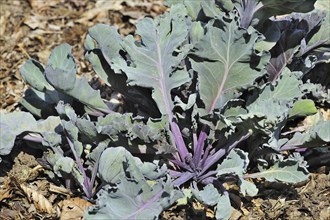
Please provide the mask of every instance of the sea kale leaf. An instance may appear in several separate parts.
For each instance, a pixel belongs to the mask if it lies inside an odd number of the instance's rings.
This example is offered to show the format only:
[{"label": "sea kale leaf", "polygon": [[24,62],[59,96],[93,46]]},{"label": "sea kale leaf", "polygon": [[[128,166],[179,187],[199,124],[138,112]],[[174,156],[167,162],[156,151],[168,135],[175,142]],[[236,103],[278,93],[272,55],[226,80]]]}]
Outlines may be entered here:
[{"label": "sea kale leaf", "polygon": [[135,42],[134,38],[130,35],[125,38],[122,43],[122,47],[127,53],[131,60],[131,64],[122,65],[118,64],[120,69],[127,75],[127,83],[130,85],[135,85],[148,88],[152,88],[153,91],[152,96],[156,102],[159,109],[162,114],[172,115],[173,102],[170,96],[172,89],[178,87],[191,80],[186,71],[178,69],[181,62],[186,55],[188,51],[185,45],[188,32],[188,28],[185,19],[186,14],[184,8],[179,6],[174,6],[169,13],[154,20],[149,18],[145,18],[138,23],[136,32],[141,38],[141,42]]},{"label": "sea kale leaf", "polygon": [[151,184],[147,182],[147,181],[137,164],[135,158],[126,150],[122,147],[111,148],[105,150],[101,155],[99,171],[101,178],[108,183],[112,183],[112,185],[105,186],[98,194],[97,204],[89,209],[85,216],[86,219],[157,219],[161,212],[172,204],[183,195],[180,191],[174,189],[171,183],[166,181],[162,178]]},{"label": "sea kale leaf", "polygon": [[249,32],[239,27],[234,14],[230,14],[229,18],[225,17],[215,20],[210,21],[207,27],[206,34],[196,45],[191,55],[193,56],[190,60],[193,70],[197,72],[199,83],[199,93],[202,100],[205,105],[204,115],[210,113],[215,109],[220,109],[231,99],[238,97],[242,89],[252,85],[255,79],[262,76],[260,71],[264,67],[267,55],[262,60],[260,56],[255,53],[254,48],[255,43],[261,38],[255,30]]},{"label": "sea kale leaf", "polygon": [[49,58],[48,64],[45,70],[45,74],[48,81],[53,87],[62,92],[76,99],[91,108],[102,112],[109,113],[110,111],[108,107],[101,98],[100,93],[92,88],[88,83],[85,77],[78,78],[76,75],[76,64],[72,55],[71,51],[71,47],[67,44],[62,44],[54,49],[51,54]]},{"label": "sea kale leaf", "polygon": [[285,159],[280,155],[275,156],[272,167],[265,161],[260,160],[259,166],[258,167],[260,171],[256,173],[245,175],[245,178],[264,178],[268,181],[280,181],[290,183],[295,183],[302,182],[308,179],[309,173],[307,169],[307,164],[299,154],[293,154],[295,155],[288,157],[290,158]]}]

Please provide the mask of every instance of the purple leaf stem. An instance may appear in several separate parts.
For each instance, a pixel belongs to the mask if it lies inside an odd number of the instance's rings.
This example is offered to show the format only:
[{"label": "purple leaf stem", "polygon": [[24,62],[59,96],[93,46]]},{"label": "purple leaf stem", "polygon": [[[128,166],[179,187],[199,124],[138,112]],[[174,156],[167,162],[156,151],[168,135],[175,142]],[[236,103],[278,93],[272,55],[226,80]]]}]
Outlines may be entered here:
[{"label": "purple leaf stem", "polygon": [[298,144],[292,144],[290,145],[285,145],[280,148],[281,151],[294,150],[303,149],[307,149],[300,146],[302,145]]},{"label": "purple leaf stem", "polygon": [[169,173],[172,178],[176,178],[182,175],[182,172],[177,171],[173,170],[169,170]]},{"label": "purple leaf stem", "polygon": [[170,124],[172,133],[174,137],[176,144],[176,146],[182,161],[184,161],[186,156],[189,154],[188,150],[185,144],[180,130],[178,126],[172,117]]},{"label": "purple leaf stem", "polygon": [[206,148],[205,153],[204,151],[203,157],[198,166],[198,168],[199,168],[203,167],[206,161],[210,154],[210,150],[212,149],[212,145],[209,144]]},{"label": "purple leaf stem", "polygon": [[92,191],[96,177],[98,168],[99,166],[99,162],[100,156],[99,156],[96,161],[93,168],[92,175],[90,182],[90,195],[93,195]]},{"label": "purple leaf stem", "polygon": [[175,180],[174,180],[173,184],[175,187],[179,186],[183,184],[195,176],[195,173],[188,172],[184,172],[180,177]]},{"label": "purple leaf stem", "polygon": [[194,149],[194,162],[196,166],[197,167],[201,159],[204,145],[205,139],[206,141],[207,136],[206,132],[202,130],[200,133],[198,140],[196,149]]},{"label": "purple leaf stem", "polygon": [[211,184],[218,178],[214,177],[208,177],[204,179],[200,182],[205,185],[210,184]]},{"label": "purple leaf stem", "polygon": [[126,219],[136,219],[136,215],[137,215],[144,210],[149,210],[147,209],[152,210],[149,208],[148,207],[152,205],[158,200],[159,200],[165,191],[164,189],[161,189],[157,194],[152,197],[147,201],[137,210],[126,216],[123,216],[125,220]]},{"label": "purple leaf stem", "polygon": [[204,165],[202,170],[201,173],[203,173],[218,161],[226,154],[232,150],[235,147],[242,141],[247,139],[250,135],[251,137],[252,132],[249,131],[246,135],[242,136],[239,140],[237,140],[233,143],[229,145],[227,145],[223,148],[218,150],[216,153],[209,157],[208,158]]},{"label": "purple leaf stem", "polygon": [[210,171],[203,175],[198,178],[199,181],[203,181],[205,179],[218,173],[218,170],[213,170],[211,171]]},{"label": "purple leaf stem", "polygon": [[67,142],[68,140],[69,145],[77,163],[78,167],[80,171],[83,175],[84,180],[83,185],[83,190],[88,198],[91,198],[90,189],[91,188],[89,180],[86,174],[82,164],[79,157],[78,156],[74,148],[74,146],[70,139],[67,137],[66,136]]},{"label": "purple leaf stem", "polygon": [[181,160],[173,159],[175,160],[170,160],[171,162],[179,166],[184,169],[188,170],[188,171],[192,172],[192,169],[186,164],[180,161]]}]

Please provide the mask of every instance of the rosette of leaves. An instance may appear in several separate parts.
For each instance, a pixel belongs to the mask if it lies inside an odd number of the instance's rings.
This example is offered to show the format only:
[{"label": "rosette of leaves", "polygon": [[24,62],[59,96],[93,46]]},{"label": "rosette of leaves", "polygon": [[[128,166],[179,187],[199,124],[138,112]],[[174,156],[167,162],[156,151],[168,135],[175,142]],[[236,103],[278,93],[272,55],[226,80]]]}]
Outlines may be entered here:
[{"label": "rosette of leaves", "polygon": [[[103,99],[86,85],[87,94],[96,94],[95,100],[81,91],[82,81],[72,74],[75,70],[68,45],[59,46],[51,56],[48,67],[35,69],[35,62],[22,69],[22,74],[30,66],[33,71],[39,70],[38,75],[47,87],[41,86],[32,80],[25,79],[34,87],[44,94],[51,90],[62,97],[51,103],[54,107],[59,100],[63,100],[66,105],[61,102],[57,105],[55,114],[60,116],[61,130],[56,132],[62,139],[52,139],[40,132],[43,146],[51,146],[45,158],[55,175],[75,181],[90,199],[96,194],[95,185],[102,189],[97,194],[96,205],[86,212],[86,218],[135,219],[145,216],[149,219],[157,219],[161,211],[170,206],[188,191],[203,204],[214,207],[217,219],[227,219],[231,216],[230,192],[226,183],[235,179],[241,195],[255,196],[258,191],[251,178],[263,178],[268,181],[279,181],[294,183],[306,180],[308,176],[307,166],[300,154],[292,154],[287,157],[281,156],[281,151],[313,147],[329,143],[329,133],[323,132],[329,125],[329,121],[323,121],[311,128],[309,132],[300,133],[295,131],[288,136],[283,131],[289,122],[296,118],[305,117],[316,112],[316,94],[327,94],[323,87],[305,79],[321,63],[326,63],[321,56],[317,56],[319,63],[302,65],[301,61],[319,50],[327,54],[328,37],[317,32],[322,29],[326,19],[326,13],[313,11],[314,0],[306,0],[304,5],[297,1],[288,1],[291,7],[283,8],[283,1],[182,1],[171,1],[170,11],[154,19],[148,18],[141,19],[137,24],[136,36],[120,36],[116,28],[103,24],[98,24],[90,29],[85,41],[86,57],[91,63],[94,70],[105,83],[122,94],[130,112],[121,114],[110,111]],[[31,132],[30,128],[19,129],[7,122],[0,124],[15,130],[6,144],[10,148],[17,136]],[[76,107],[77,102],[82,103],[87,114],[100,117],[94,118],[80,113]],[[60,76],[66,75],[68,84],[62,82]],[[56,161],[62,161],[67,167],[56,165]],[[280,19],[271,16],[290,14]],[[38,112],[24,105],[34,113]]]}]

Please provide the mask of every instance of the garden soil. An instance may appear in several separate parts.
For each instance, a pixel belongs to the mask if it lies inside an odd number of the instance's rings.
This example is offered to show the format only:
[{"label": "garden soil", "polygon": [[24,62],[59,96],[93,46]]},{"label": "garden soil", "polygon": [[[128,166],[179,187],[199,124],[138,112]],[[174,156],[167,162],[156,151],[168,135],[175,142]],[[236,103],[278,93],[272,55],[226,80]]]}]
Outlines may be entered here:
[{"label": "garden soil", "polygon": [[[101,89],[103,97],[110,97],[111,90],[105,90],[102,83],[94,74],[91,67],[84,58],[84,50],[83,43],[88,29],[97,23],[105,23],[117,26],[123,36],[134,32],[136,22],[146,16],[154,17],[166,11],[161,0],[100,0],[94,1],[80,0],[0,0],[0,110],[5,112],[20,111],[19,102],[27,87],[18,70],[27,59],[32,58],[46,64],[50,51],[57,45],[65,42],[73,45],[73,53],[78,64],[78,74],[86,76],[93,84],[94,88]],[[81,219],[85,209],[93,204],[77,194],[69,191],[56,182],[49,179],[44,170],[36,160],[41,157],[41,152],[31,148],[23,142],[17,142],[11,154],[4,158],[0,166],[0,219],[6,220],[17,219]],[[256,183],[260,189],[258,195],[254,197],[240,197],[238,193],[234,188],[230,190],[231,200],[235,207],[231,220],[260,219],[310,219],[323,220],[330,219],[330,181],[329,166],[316,167],[311,170],[312,173],[308,181],[295,185],[291,185],[279,183],[269,183],[258,179]],[[214,219],[214,214],[212,210],[195,201],[190,201],[187,205],[171,207],[162,213],[161,218],[177,220],[190,219]]]}]

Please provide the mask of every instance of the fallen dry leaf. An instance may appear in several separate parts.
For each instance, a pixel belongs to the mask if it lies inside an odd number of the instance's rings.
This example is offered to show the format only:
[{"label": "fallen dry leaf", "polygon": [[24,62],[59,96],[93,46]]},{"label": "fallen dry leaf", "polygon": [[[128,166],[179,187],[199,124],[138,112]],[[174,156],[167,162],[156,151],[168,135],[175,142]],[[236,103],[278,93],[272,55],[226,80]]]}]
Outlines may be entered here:
[{"label": "fallen dry leaf", "polygon": [[10,184],[10,178],[6,177],[1,177],[0,180],[0,202],[6,199],[8,199],[12,198],[12,188]]},{"label": "fallen dry leaf", "polygon": [[3,201],[5,199],[10,199],[12,197],[12,193],[10,189],[4,191],[0,190],[0,201]]},{"label": "fallen dry leaf", "polygon": [[91,206],[93,204],[85,200],[78,197],[74,198],[73,198],[62,201],[61,210],[60,220],[73,220],[82,219],[85,211],[87,207]]},{"label": "fallen dry leaf", "polygon": [[52,192],[59,194],[60,194],[68,196],[72,194],[72,192],[68,189],[54,185],[55,184],[50,184],[49,187],[49,191]]},{"label": "fallen dry leaf", "polygon": [[37,192],[37,191],[30,188],[25,184],[20,184],[20,187],[27,196],[29,201],[34,203],[35,206],[37,210],[44,212],[48,212],[46,213],[51,214],[55,213],[55,209],[54,211],[52,204],[47,200],[49,199],[46,198],[41,194]]}]

